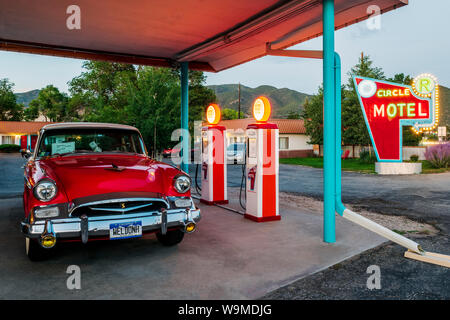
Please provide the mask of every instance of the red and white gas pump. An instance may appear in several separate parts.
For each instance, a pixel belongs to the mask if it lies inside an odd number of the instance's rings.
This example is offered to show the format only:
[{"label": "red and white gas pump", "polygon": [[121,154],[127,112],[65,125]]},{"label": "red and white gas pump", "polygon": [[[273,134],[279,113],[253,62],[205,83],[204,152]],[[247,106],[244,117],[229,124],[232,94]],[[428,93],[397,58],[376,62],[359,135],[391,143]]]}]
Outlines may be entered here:
[{"label": "red and white gas pump", "polygon": [[221,116],[220,107],[216,104],[211,104],[207,109],[206,114],[206,118],[208,125],[202,128],[202,147],[201,198],[201,202],[208,204],[224,204],[228,203],[227,192],[227,174],[226,151],[226,127],[218,125]]},{"label": "red and white gas pump", "polygon": [[279,160],[279,149],[278,142],[279,132],[277,124],[267,123],[272,109],[269,100],[265,97],[258,97],[253,104],[253,116],[257,122],[247,126],[247,141],[246,170],[247,174],[246,197],[246,210],[245,217],[258,222],[280,220],[279,209],[279,195],[278,182]]}]

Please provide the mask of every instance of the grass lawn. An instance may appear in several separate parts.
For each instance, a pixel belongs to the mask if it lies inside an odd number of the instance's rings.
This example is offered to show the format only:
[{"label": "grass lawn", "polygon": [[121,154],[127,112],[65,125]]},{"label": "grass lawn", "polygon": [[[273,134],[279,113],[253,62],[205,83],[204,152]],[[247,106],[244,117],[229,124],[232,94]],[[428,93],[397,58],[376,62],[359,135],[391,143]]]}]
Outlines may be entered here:
[{"label": "grass lawn", "polygon": [[441,173],[445,172],[450,171],[450,168],[433,168],[430,163],[431,162],[424,160],[426,161],[421,161],[422,163],[422,173]]},{"label": "grass lawn", "polygon": [[[342,159],[342,169],[345,171],[353,171],[367,173],[375,173],[375,163],[363,163],[358,160],[360,159]],[[285,158],[279,159],[281,164],[302,165],[317,168],[323,168],[323,158],[312,157],[308,158]],[[440,173],[450,171],[450,168],[444,169],[445,168],[437,169],[432,167],[428,161],[422,161],[422,173]]]}]

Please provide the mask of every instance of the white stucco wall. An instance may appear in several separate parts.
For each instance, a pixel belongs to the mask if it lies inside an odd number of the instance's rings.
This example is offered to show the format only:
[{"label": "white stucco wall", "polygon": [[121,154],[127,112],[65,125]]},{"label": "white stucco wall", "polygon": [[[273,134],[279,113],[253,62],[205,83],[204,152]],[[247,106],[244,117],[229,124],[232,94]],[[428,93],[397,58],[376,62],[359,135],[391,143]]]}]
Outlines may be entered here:
[{"label": "white stucco wall", "polygon": [[307,135],[303,134],[280,134],[279,137],[288,137],[289,139],[289,149],[286,150],[311,150],[313,149],[313,145],[307,143],[309,139]]},{"label": "white stucco wall", "polygon": [[[285,137],[289,137],[289,149],[281,149],[284,150],[313,150],[313,145],[307,143],[309,140],[307,135],[303,134],[279,134],[279,138]],[[246,139],[245,132],[239,132],[241,133],[233,132],[227,132],[227,139],[228,145],[235,143],[245,143]]]}]

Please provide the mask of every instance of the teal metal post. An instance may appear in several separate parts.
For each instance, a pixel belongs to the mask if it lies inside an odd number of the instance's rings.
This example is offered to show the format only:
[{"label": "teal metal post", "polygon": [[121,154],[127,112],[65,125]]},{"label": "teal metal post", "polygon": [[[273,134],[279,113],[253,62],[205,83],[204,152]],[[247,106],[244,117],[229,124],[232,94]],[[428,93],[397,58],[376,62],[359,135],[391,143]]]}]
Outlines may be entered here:
[{"label": "teal metal post", "polygon": [[335,132],[336,130],[335,137],[335,179],[335,208],[336,212],[342,216],[345,209],[341,199],[342,199],[341,170],[341,163],[342,147],[341,116],[341,60],[339,54],[335,52],[334,56],[335,72]]},{"label": "teal metal post", "polygon": [[190,151],[189,148],[189,130],[188,125],[189,113],[188,102],[189,98],[188,91],[188,62],[182,62],[181,65],[181,125],[182,133],[181,140],[182,138],[181,158],[182,156],[181,168],[184,172],[189,173],[189,169],[188,167]]},{"label": "teal metal post", "polygon": [[323,70],[324,92],[324,177],[324,223],[323,227],[324,237],[324,241],[328,243],[335,243],[335,201],[336,185],[335,176],[336,172],[335,165],[336,156],[335,137],[335,87],[334,56],[335,52],[334,47],[334,0],[323,0]]}]

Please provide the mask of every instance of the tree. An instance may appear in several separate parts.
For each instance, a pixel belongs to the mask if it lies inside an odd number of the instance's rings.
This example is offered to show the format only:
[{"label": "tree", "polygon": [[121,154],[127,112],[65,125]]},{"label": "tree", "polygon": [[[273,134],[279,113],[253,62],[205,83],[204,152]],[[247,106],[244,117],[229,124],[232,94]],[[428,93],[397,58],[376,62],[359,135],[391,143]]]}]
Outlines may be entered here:
[{"label": "tree", "polygon": [[381,68],[373,66],[373,62],[368,55],[362,55],[359,60],[359,61],[351,70],[348,74],[349,76],[349,80],[346,89],[343,93],[342,98],[342,128],[343,126],[342,138],[345,145],[370,145],[370,138],[363,116],[359,101],[353,81],[353,76],[355,75],[377,79],[384,80],[385,76]]},{"label": "tree", "polygon": [[[156,132],[156,148],[160,149],[175,144],[170,141],[172,131],[180,127],[180,69],[173,69],[139,66],[115,63],[88,61],[83,64],[85,71],[79,76],[69,82],[69,89],[72,95],[67,108],[73,113],[77,113],[81,120],[130,124],[135,126],[140,130],[149,146],[154,147],[154,138]],[[206,76],[202,72],[189,70],[189,119],[191,134],[193,130],[193,121],[202,120],[206,105],[217,100],[214,91],[205,87]]]},{"label": "tree", "polygon": [[134,66],[129,64],[113,63],[98,61],[84,61],[83,66],[85,70],[80,76],[73,78],[68,84],[72,97],[69,107],[76,111],[81,119],[87,121],[99,121],[119,123],[126,123],[125,106],[128,100],[129,85],[134,86],[136,82],[136,70]]},{"label": "tree", "polygon": [[[307,142],[310,144],[318,144],[319,146],[323,144],[323,87],[321,86],[318,91],[318,93],[310,98],[306,98],[304,105],[304,109],[301,116],[304,121],[306,132],[310,140]],[[320,149],[319,152],[320,155]]]},{"label": "tree", "polygon": [[214,90],[206,87],[206,77],[204,73],[200,71],[189,71],[189,113],[190,129],[193,134],[193,122],[197,120],[205,120],[205,111],[207,106],[211,103],[217,102],[217,99]]},{"label": "tree", "polygon": [[14,83],[11,83],[8,79],[0,79],[0,121],[18,121],[22,120],[23,115],[23,111],[24,105],[16,103],[16,98],[12,90]]},{"label": "tree", "polygon": [[287,119],[300,119],[301,117],[301,113],[298,113],[294,111],[290,111],[287,116]]},{"label": "tree", "polygon": [[242,118],[240,119],[244,118],[244,114],[241,110],[240,114],[240,118],[238,112],[239,111],[232,109],[228,108],[224,108],[222,111],[222,119],[225,120],[232,120]]},{"label": "tree", "polygon": [[387,79],[387,81],[393,82],[401,84],[411,85],[413,79],[410,75],[406,75],[403,73],[398,73],[400,74],[395,74],[394,77],[390,78]]},{"label": "tree", "polygon": [[148,146],[153,150],[153,142],[156,134],[156,149],[158,150],[171,144],[171,132],[180,126],[180,92],[179,79],[170,69],[150,67],[142,67],[137,70],[135,84],[129,83],[127,86],[128,90],[126,94],[128,100],[124,109],[126,117],[124,118],[124,122],[137,127],[141,132]]},{"label": "tree", "polygon": [[33,121],[39,117],[39,108],[38,104],[34,103],[35,104],[30,104],[28,108],[24,109],[24,120],[27,121]]},{"label": "tree", "polygon": [[71,119],[72,115],[68,112],[67,107],[68,101],[68,97],[65,93],[61,93],[58,88],[52,85],[48,85],[40,91],[38,97],[30,102],[30,106],[31,110],[27,112],[27,118],[33,117],[37,114],[39,115],[43,115],[47,120],[56,122],[67,121]]},{"label": "tree", "polygon": [[[188,74],[189,84],[189,116],[190,130],[192,131],[193,127],[192,126],[193,122],[197,120],[205,120],[205,111],[207,106],[211,103],[215,103],[217,99],[214,90],[206,87],[206,77],[204,73],[200,71],[193,70],[189,70]],[[181,76],[180,68],[176,69],[171,69],[171,71],[178,80]],[[179,85],[181,89],[181,84],[179,81]]]}]

